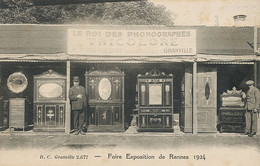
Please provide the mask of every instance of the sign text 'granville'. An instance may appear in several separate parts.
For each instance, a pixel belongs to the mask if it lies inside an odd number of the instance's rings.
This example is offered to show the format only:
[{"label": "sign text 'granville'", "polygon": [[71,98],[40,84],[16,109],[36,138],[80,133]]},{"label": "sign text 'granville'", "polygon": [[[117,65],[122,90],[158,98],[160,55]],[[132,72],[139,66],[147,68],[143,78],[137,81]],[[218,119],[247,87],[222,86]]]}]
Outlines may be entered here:
[{"label": "sign text 'granville'", "polygon": [[124,56],[130,55],[135,56],[145,55],[149,56],[172,55],[196,55],[196,30],[98,30],[88,29],[90,30],[82,29],[68,29],[68,54],[93,55],[105,55],[103,56],[116,55]]}]

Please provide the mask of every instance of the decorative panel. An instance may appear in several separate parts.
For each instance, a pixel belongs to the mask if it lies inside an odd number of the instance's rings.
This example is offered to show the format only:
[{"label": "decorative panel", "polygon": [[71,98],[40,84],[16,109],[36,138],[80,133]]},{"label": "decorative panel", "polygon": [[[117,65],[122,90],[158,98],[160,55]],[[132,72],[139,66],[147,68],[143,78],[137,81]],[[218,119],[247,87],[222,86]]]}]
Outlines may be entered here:
[{"label": "decorative panel", "polygon": [[89,80],[88,84],[89,88],[88,89],[89,99],[94,99],[97,97],[95,96],[96,92],[97,82],[96,77],[90,77]]},{"label": "decorative panel", "polygon": [[42,126],[43,124],[43,105],[37,105],[36,108],[36,112],[37,126]]},{"label": "decorative panel", "polygon": [[56,126],[56,106],[54,105],[45,105],[45,126]]},{"label": "decorative panel", "polygon": [[148,127],[151,128],[162,128],[163,126],[163,116],[161,115],[148,115]]},{"label": "decorative panel", "polygon": [[99,96],[101,99],[102,100],[108,100],[111,96],[112,90],[111,81],[107,78],[101,78],[99,82],[98,90]]},{"label": "decorative panel", "polygon": [[114,107],[113,116],[113,124],[120,124],[121,122],[121,110],[120,112],[121,108],[117,106]]},{"label": "decorative panel", "polygon": [[115,99],[121,99],[122,97],[122,78],[120,77],[114,77],[112,78],[112,82],[114,89],[114,96],[113,94],[114,98]]},{"label": "decorative panel", "polygon": [[198,113],[197,117],[198,115],[198,124],[207,124],[208,122],[208,114],[206,113],[200,113],[202,112]]},{"label": "decorative panel", "polygon": [[99,116],[98,114],[99,120],[99,125],[112,125],[112,107],[109,107],[102,106],[98,107],[99,111]]}]

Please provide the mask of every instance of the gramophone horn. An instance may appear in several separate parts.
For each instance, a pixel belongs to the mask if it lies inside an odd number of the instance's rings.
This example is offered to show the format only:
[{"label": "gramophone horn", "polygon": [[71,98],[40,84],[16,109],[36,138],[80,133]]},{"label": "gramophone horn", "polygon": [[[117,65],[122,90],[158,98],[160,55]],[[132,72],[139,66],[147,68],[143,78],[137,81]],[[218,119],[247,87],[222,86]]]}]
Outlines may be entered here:
[{"label": "gramophone horn", "polygon": [[20,93],[24,91],[27,87],[28,83],[26,76],[20,72],[17,72],[12,74],[8,77],[7,81],[7,85],[10,91],[12,91],[14,93]]}]

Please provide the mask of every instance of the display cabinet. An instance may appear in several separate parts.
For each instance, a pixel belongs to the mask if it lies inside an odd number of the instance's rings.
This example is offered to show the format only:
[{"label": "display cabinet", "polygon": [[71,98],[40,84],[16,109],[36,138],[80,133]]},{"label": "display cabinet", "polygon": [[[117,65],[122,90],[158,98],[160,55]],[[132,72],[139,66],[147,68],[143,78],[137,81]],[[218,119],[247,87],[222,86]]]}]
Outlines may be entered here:
[{"label": "display cabinet", "polygon": [[244,132],[245,130],[245,115],[244,102],[242,98],[242,90],[236,90],[236,89],[234,86],[232,90],[227,90],[227,92],[222,92],[224,93],[220,95],[221,102],[221,106],[219,109],[218,115],[219,125],[219,132]]},{"label": "display cabinet", "polygon": [[152,71],[143,75],[138,75],[137,78],[138,82],[137,86],[138,96],[138,127],[139,127],[138,131],[164,131],[173,132],[173,74],[166,75],[156,70]]},{"label": "display cabinet", "polygon": [[87,71],[85,75],[86,83],[85,87],[89,98],[90,111],[88,113],[88,117],[89,123],[88,132],[93,132],[97,131],[104,132],[124,132],[124,73],[120,71]]},{"label": "display cabinet", "polygon": [[50,70],[46,72],[45,72],[40,75],[38,75],[34,76],[34,131],[65,131],[65,126],[66,104],[66,76],[62,75],[61,75],[51,70]]}]

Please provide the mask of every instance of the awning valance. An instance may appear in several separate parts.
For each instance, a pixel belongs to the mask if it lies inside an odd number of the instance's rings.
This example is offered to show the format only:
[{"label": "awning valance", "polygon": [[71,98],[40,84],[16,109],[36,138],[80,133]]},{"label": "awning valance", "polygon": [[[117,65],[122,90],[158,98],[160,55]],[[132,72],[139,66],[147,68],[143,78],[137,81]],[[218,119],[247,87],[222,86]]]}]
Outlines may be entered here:
[{"label": "awning valance", "polygon": [[181,62],[193,62],[194,60],[193,56],[186,56],[188,55],[182,56],[104,56],[82,55],[69,55],[64,53],[61,53],[57,54],[0,54],[0,62],[6,62],[10,61],[21,62],[44,62],[55,61],[59,62],[63,61],[67,61],[87,63],[160,63]]},{"label": "awning valance", "polygon": [[256,55],[217,55],[201,54],[197,54],[196,57],[196,61],[199,62],[235,62],[233,63],[240,62],[252,62],[256,61]]},{"label": "awning valance", "polygon": [[251,63],[256,61],[260,61],[260,57],[255,55],[216,55],[202,54],[198,54],[195,56],[175,56],[177,55],[171,56],[108,56],[80,55],[69,55],[65,53],[58,53],[56,54],[0,54],[0,62],[62,62],[69,61],[73,62],[90,63],[161,63],[184,62],[208,62],[216,64],[219,63],[227,63],[231,64],[232,63],[236,64],[247,63]]}]

